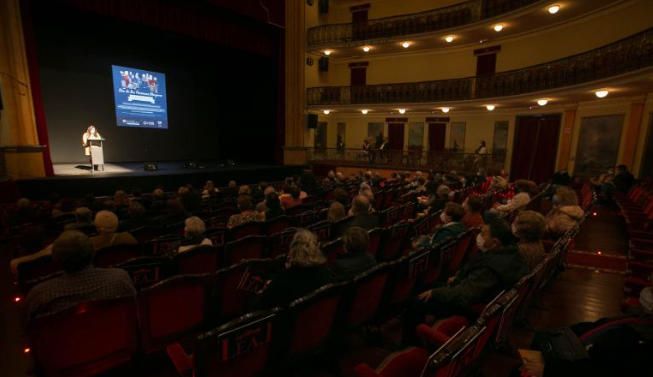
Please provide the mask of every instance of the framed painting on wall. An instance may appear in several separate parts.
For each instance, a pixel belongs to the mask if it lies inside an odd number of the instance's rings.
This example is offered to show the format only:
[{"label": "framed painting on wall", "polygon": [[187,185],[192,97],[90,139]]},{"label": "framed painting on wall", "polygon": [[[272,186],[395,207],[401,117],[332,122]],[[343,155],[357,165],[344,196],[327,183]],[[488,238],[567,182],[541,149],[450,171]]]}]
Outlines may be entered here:
[{"label": "framed painting on wall", "polygon": [[450,125],[450,138],[449,147],[450,151],[455,152],[464,152],[465,148],[465,142],[466,122],[452,122]]},{"label": "framed painting on wall", "polygon": [[408,148],[422,148],[424,139],[424,123],[420,122],[416,122],[414,123],[409,123],[408,132]]},{"label": "framed painting on wall", "polygon": [[624,120],[624,114],[613,115],[590,117],[582,118],[579,140],[577,149],[574,174],[578,176],[595,176],[605,171],[616,164],[617,160],[622,131]]}]

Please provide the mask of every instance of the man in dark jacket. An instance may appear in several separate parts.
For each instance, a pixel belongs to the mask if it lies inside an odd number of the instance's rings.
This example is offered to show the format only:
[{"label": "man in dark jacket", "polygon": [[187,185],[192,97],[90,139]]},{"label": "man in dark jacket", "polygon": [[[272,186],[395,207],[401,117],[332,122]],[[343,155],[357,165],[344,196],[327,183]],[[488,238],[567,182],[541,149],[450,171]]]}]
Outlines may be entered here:
[{"label": "man in dark jacket", "polygon": [[509,224],[503,220],[495,220],[484,226],[477,239],[477,244],[481,251],[479,255],[467,262],[455,276],[449,279],[447,286],[439,287],[423,292],[418,297],[409,308],[404,318],[404,341],[410,343],[415,339],[415,327],[422,322],[426,315],[433,315],[440,318],[456,314],[473,316],[471,305],[479,303],[486,303],[502,290],[510,289],[520,278],[527,274],[529,270],[527,265],[519,253]]},{"label": "man in dark jacket", "polygon": [[461,223],[461,221],[465,213],[464,209],[460,204],[453,202],[446,203],[445,209],[441,213],[441,220],[443,225],[434,233],[431,241],[431,245],[434,246],[439,244],[447,240],[450,240],[457,237],[466,231],[465,225]]},{"label": "man in dark jacket", "polygon": [[375,258],[368,253],[369,236],[366,230],[360,227],[353,226],[347,229],[342,237],[345,253],[341,256],[332,264],[331,269],[335,280],[341,281],[350,279],[361,273],[366,271],[373,267],[376,263]]},{"label": "man in dark jacket", "polygon": [[348,228],[356,226],[366,230],[370,230],[379,226],[379,219],[377,215],[371,213],[371,207],[369,199],[365,196],[359,195],[353,199],[350,211],[351,216],[349,220],[338,224],[338,225],[334,231],[336,237],[342,236]]},{"label": "man in dark jacket", "polygon": [[629,172],[627,166],[622,164],[616,167],[616,174],[613,180],[613,183],[617,191],[623,193],[627,193],[630,189],[634,183],[635,178],[634,178],[633,174]]}]

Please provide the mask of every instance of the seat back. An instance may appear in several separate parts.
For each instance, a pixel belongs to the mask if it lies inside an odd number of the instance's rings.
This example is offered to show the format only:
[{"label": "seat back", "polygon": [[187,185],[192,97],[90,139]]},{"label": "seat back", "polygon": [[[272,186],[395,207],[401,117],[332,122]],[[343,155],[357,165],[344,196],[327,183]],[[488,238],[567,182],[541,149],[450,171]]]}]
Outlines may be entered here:
[{"label": "seat back", "polygon": [[344,254],[344,245],[341,238],[338,238],[334,240],[323,244],[322,243],[321,248],[322,252],[327,259],[327,263],[333,263],[340,255]]},{"label": "seat back", "polygon": [[415,203],[411,202],[406,204],[402,207],[402,211],[400,220],[406,221],[414,218],[415,214]]},{"label": "seat back", "polygon": [[224,268],[216,272],[213,284],[212,295],[212,302],[215,308],[213,311],[215,317],[222,321],[232,319],[246,312],[248,302],[264,285],[266,280],[275,272],[282,270],[285,261],[284,257],[273,259],[256,259],[243,261],[234,265]]},{"label": "seat back", "polygon": [[200,245],[184,252],[178,253],[173,257],[173,261],[177,268],[178,273],[183,274],[191,274],[214,273],[218,268],[218,250],[216,247],[208,245]]},{"label": "seat back", "polygon": [[377,259],[382,261],[386,261],[396,259],[402,255],[404,247],[410,227],[410,223],[401,223],[392,226],[387,229],[383,238],[381,249]]},{"label": "seat back", "polygon": [[[136,300],[132,297],[121,298],[84,303],[58,313],[35,319],[30,324],[28,331],[30,343],[36,363],[41,375],[48,376],[89,376],[99,374],[129,362],[136,351],[138,343],[137,328]],[[93,346],[88,346],[91,339]]]},{"label": "seat back", "polygon": [[428,251],[422,251],[401,258],[397,261],[397,265],[393,272],[391,279],[388,283],[386,305],[392,308],[396,308],[401,304],[406,302],[413,296],[413,292],[417,282],[417,278],[423,271],[426,266],[428,255]]},{"label": "seat back", "polygon": [[282,232],[287,229],[291,225],[290,218],[284,215],[285,216],[280,216],[273,219],[265,222],[264,226],[266,233],[268,236]]},{"label": "seat back", "polygon": [[97,267],[108,267],[117,265],[126,261],[143,255],[141,245],[115,245],[111,246],[105,247],[95,251],[94,260],[94,265]]},{"label": "seat back", "polygon": [[376,257],[381,246],[381,242],[384,230],[383,228],[375,228],[368,231],[369,240],[368,247],[368,251],[370,255]]},{"label": "seat back", "polygon": [[246,314],[241,317],[197,337],[194,344],[193,365],[193,377],[251,377],[260,376],[267,366],[271,356],[273,340],[280,335],[278,330],[280,309],[276,308],[266,311]]},{"label": "seat back", "polygon": [[451,276],[455,274],[459,269],[466,258],[471,245],[472,240],[475,239],[476,235],[478,234],[478,230],[469,230],[457,238],[456,242],[454,247],[449,249],[446,258],[447,262],[446,269],[447,276]]},{"label": "seat back", "polygon": [[462,327],[434,352],[429,356],[423,369],[420,377],[455,377],[459,375],[454,374],[456,366],[452,357],[463,342],[462,336],[466,328]]},{"label": "seat back", "polygon": [[29,282],[35,281],[39,281],[40,279],[58,272],[61,271],[61,266],[53,260],[52,255],[46,255],[30,261],[23,262],[17,265],[17,280],[21,290],[25,292],[34,285]]},{"label": "seat back", "polygon": [[143,349],[147,353],[158,350],[199,328],[204,324],[208,313],[208,292],[207,288],[209,275],[180,275],[165,280],[141,291],[139,295],[139,307],[141,326],[141,340]]},{"label": "seat back", "polygon": [[345,310],[345,324],[350,327],[358,326],[372,320],[378,312],[382,301],[384,291],[387,283],[393,270],[397,265],[398,261],[393,262],[382,263],[365,272],[354,278],[349,292]]},{"label": "seat back", "polygon": [[237,240],[229,242],[225,245],[224,250],[222,264],[224,266],[228,266],[239,262],[245,259],[259,259],[263,258],[266,245],[267,237],[263,236],[248,236]]},{"label": "seat back", "polygon": [[130,275],[133,283],[137,290],[153,285],[166,278],[170,275],[170,259],[163,257],[137,257],[139,258],[134,258],[115,266],[124,270]]},{"label": "seat back", "polygon": [[332,331],[336,322],[336,318],[342,299],[343,290],[347,285],[347,283],[327,285],[301,298],[292,301],[289,305],[288,329],[286,343],[282,348],[287,350],[287,358],[290,359],[309,353],[325,343]]},{"label": "seat back", "polygon": [[249,221],[235,226],[229,230],[229,240],[237,240],[249,236],[263,235],[263,223],[256,221]]},{"label": "seat back", "polygon": [[216,228],[210,229],[205,233],[205,237],[211,240],[212,244],[216,247],[223,247],[226,242],[228,229],[223,227],[221,228]]},{"label": "seat back", "polygon": [[289,228],[282,232],[274,234],[268,237],[269,239],[269,251],[267,256],[271,258],[276,258],[277,256],[287,254],[289,249],[290,244],[298,228]]},{"label": "seat back", "polygon": [[322,242],[327,241],[331,238],[331,224],[328,220],[324,220],[309,225],[306,228],[316,234],[318,238],[318,240]]},{"label": "seat back", "polygon": [[391,226],[397,223],[401,219],[402,211],[402,207],[390,207],[380,212],[381,225],[386,227]]},{"label": "seat back", "polygon": [[151,255],[170,255],[174,253],[178,249],[181,244],[182,240],[182,236],[175,234],[171,234],[156,238],[150,241],[151,251]]}]

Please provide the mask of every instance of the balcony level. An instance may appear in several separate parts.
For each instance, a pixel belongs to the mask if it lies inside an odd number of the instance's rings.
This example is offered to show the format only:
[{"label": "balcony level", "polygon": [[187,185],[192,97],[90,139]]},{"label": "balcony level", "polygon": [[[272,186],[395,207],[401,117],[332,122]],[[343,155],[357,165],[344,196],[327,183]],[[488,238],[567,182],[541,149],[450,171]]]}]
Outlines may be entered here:
[{"label": "balcony level", "polygon": [[461,103],[500,98],[514,98],[518,96],[567,91],[582,87],[615,84],[625,85],[622,91],[649,91],[653,85],[653,77],[650,73],[653,69],[653,27],[644,31],[602,47],[569,57],[521,69],[502,72],[491,75],[444,80],[352,86],[339,86],[313,87],[307,89],[307,104],[309,108],[322,108],[327,107],[396,104],[440,104]]}]

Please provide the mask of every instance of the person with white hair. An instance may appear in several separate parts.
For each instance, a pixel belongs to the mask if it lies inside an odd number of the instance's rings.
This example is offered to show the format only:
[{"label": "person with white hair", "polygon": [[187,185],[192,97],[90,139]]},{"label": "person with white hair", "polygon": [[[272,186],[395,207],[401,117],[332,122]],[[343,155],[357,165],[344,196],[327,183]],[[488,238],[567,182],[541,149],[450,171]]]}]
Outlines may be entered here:
[{"label": "person with white hair", "polygon": [[192,216],[185,219],[184,236],[184,241],[182,241],[182,245],[178,248],[178,253],[182,253],[193,249],[200,246],[213,246],[212,241],[204,236],[206,229],[204,221],[200,218],[196,216]]},{"label": "person with white hair", "polygon": [[128,232],[117,232],[119,224],[118,218],[116,214],[110,211],[103,210],[98,212],[95,217],[94,223],[98,234],[90,238],[91,241],[95,250],[98,250],[107,247],[119,245],[135,245],[139,242]]}]

